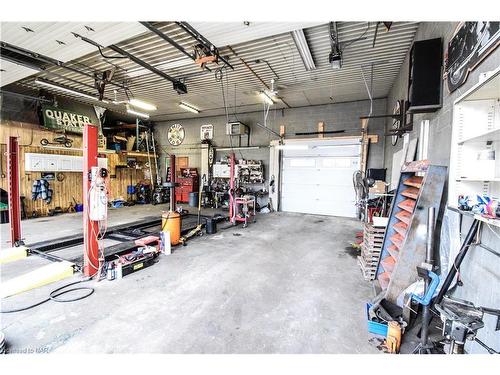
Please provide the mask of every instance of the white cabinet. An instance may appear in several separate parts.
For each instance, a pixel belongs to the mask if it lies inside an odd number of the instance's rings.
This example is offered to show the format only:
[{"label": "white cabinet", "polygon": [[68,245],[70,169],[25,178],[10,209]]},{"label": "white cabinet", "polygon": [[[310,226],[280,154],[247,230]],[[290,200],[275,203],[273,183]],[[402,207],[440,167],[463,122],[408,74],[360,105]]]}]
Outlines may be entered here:
[{"label": "white cabinet", "polygon": [[[25,172],[83,172],[83,157],[81,156],[61,155],[51,154],[25,153]],[[98,166],[102,168],[107,168],[107,158],[98,158]]]}]

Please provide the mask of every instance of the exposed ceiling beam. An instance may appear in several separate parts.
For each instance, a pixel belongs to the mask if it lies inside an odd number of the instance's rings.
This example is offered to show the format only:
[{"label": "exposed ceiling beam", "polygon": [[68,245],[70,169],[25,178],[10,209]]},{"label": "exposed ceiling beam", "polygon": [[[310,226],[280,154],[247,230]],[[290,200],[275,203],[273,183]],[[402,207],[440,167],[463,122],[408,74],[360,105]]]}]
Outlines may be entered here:
[{"label": "exposed ceiling beam", "polygon": [[0,95],[4,95],[22,98],[24,99],[28,99],[44,103],[53,103],[53,100],[45,99],[46,98],[37,97],[30,95],[13,92],[10,91],[0,90]]},{"label": "exposed ceiling beam", "polygon": [[[147,69],[161,77],[170,81],[175,84],[181,84],[180,81],[163,72],[139,58],[132,54],[115,45],[110,45],[106,47],[128,58],[132,61],[146,69]],[[92,40],[80,35],[76,33],[73,33],[74,36],[83,40],[84,41],[97,47],[100,49],[104,47]]]},{"label": "exposed ceiling beam", "polygon": [[[8,60],[20,65],[26,66],[39,71],[47,71],[47,67],[43,65],[46,64],[60,67],[78,74],[91,78],[95,80],[95,75],[91,74],[70,66],[68,66],[64,63],[58,60],[21,48],[2,41],[0,43],[2,50],[6,50],[11,52],[15,55],[10,57],[8,54],[2,53],[2,59]],[[108,82],[108,83],[117,87],[125,89],[126,87],[123,85],[112,82]],[[23,62],[23,59],[14,56],[16,55],[21,55],[26,57],[29,61]],[[37,65],[38,62],[41,65]]]},{"label": "exposed ceiling beam", "polygon": [[[196,61],[196,60],[195,56],[187,51],[180,45],[167,35],[165,34],[154,26],[149,22],[145,22],[141,21],[140,23],[144,26],[149,30],[173,46],[181,52],[190,58],[194,61]],[[211,69],[206,66],[204,68],[209,71],[211,71]]]}]

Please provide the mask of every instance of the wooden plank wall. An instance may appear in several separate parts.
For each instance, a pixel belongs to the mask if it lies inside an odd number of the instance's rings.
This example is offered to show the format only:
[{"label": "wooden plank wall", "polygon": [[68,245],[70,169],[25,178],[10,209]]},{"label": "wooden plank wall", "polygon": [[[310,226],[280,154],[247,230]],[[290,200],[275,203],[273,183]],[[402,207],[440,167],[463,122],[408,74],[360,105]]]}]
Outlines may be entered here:
[{"label": "wooden plank wall", "polygon": [[[65,179],[61,181],[53,180],[49,182],[53,193],[52,202],[48,204],[41,200],[31,201],[31,191],[33,181],[41,178],[41,172],[25,172],[24,165],[24,153],[63,154],[81,156],[83,151],[63,148],[56,150],[42,147],[40,143],[41,138],[53,139],[55,133],[44,129],[38,125],[1,120],[0,125],[0,150],[2,154],[2,169],[0,175],[5,173],[5,177],[0,177],[0,188],[8,191],[7,174],[7,160],[6,153],[8,136],[15,136],[19,138],[20,150],[20,163],[21,195],[26,197],[25,202],[25,209],[29,218],[34,211],[42,216],[47,215],[49,210],[58,207],[66,210],[74,198],[78,203],[82,203],[82,172],[64,172]],[[116,177],[110,179],[110,199],[121,197],[127,200],[127,185],[134,184],[145,179],[143,169],[119,168],[113,168],[117,165],[126,165],[126,156],[119,154],[104,154],[108,159],[108,167]],[[74,140],[73,148],[82,149],[82,137],[74,134],[68,136]],[[144,164],[147,158],[138,156],[137,159],[139,164]]]}]

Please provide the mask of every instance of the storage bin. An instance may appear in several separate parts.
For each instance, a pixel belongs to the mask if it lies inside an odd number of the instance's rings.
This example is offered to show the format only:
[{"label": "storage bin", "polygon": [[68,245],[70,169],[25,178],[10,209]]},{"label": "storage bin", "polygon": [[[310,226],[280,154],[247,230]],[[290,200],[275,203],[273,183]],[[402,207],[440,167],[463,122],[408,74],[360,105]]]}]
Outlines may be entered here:
[{"label": "storage bin", "polygon": [[366,312],[368,324],[368,332],[372,333],[373,334],[382,336],[386,337],[387,335],[388,327],[387,323],[381,323],[369,320],[369,309],[370,309],[372,305],[368,303],[366,305]]}]

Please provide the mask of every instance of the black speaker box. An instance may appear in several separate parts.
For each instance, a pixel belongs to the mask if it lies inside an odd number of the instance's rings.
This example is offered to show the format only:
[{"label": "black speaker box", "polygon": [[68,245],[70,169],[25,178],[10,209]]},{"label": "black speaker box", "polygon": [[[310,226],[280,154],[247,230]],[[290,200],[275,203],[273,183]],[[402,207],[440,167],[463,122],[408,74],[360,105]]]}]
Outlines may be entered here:
[{"label": "black speaker box", "polygon": [[409,112],[416,113],[434,112],[442,107],[442,86],[443,52],[442,41],[441,37],[434,39],[415,41],[410,52],[409,73],[408,90]]}]

